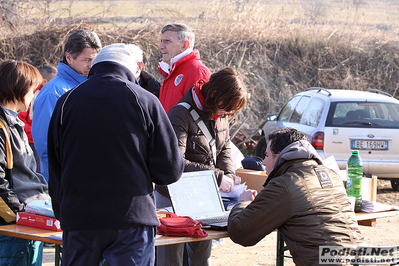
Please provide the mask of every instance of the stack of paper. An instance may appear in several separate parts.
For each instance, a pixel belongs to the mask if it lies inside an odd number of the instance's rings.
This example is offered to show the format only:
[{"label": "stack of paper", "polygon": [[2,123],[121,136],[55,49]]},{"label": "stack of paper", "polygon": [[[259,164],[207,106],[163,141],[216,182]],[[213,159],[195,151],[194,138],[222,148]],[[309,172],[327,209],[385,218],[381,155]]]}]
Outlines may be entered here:
[{"label": "stack of paper", "polygon": [[399,210],[399,207],[385,204],[367,200],[362,200],[361,211],[362,212],[370,213],[373,212],[389,211],[394,210]]},{"label": "stack of paper", "polygon": [[25,211],[29,213],[45,216],[50,217],[55,217],[52,208],[51,199],[47,199],[49,200],[34,200],[29,202],[26,206],[26,207]]},{"label": "stack of paper", "polygon": [[25,212],[17,212],[16,223],[20,225],[24,225],[29,226],[46,229],[54,231],[61,231],[60,222],[55,218],[54,213],[52,209],[51,199],[47,200],[35,200],[31,201],[26,205]]},{"label": "stack of paper", "polygon": [[220,194],[222,198],[226,198],[237,199],[247,188],[246,183],[245,185],[245,181],[244,183],[237,185],[233,186],[233,187],[232,191],[227,193],[225,192],[220,191]]}]

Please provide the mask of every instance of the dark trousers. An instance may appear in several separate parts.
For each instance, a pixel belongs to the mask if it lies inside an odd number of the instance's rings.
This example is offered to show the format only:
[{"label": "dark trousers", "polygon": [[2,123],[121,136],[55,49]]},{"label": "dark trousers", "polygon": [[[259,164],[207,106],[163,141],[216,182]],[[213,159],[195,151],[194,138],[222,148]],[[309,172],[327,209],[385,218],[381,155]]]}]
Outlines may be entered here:
[{"label": "dark trousers", "polygon": [[[212,241],[211,240],[207,241],[203,241],[181,244],[170,245],[164,246],[158,246],[156,255],[157,257],[157,266],[181,266],[185,265],[196,266],[206,266],[211,265],[210,258],[211,260],[211,251]],[[184,254],[185,248],[187,253],[187,262],[184,261]]]},{"label": "dark trousers", "polygon": [[73,231],[63,231],[63,244],[62,265],[65,266],[71,265],[76,266],[101,265],[106,261],[109,266],[118,265],[127,265],[150,266],[154,265],[155,255],[155,247],[154,249],[156,228],[151,226],[140,226],[132,228],[117,230],[95,230]]},{"label": "dark trousers", "polygon": [[[211,240],[207,241],[203,241],[183,244],[179,244],[163,246],[158,246],[156,254],[156,266],[186,266],[187,264],[191,266],[206,266],[211,265],[211,250],[212,244]],[[171,206],[171,200],[157,192],[155,192],[156,202],[156,208],[163,208]],[[187,258],[184,257],[186,252]]]}]

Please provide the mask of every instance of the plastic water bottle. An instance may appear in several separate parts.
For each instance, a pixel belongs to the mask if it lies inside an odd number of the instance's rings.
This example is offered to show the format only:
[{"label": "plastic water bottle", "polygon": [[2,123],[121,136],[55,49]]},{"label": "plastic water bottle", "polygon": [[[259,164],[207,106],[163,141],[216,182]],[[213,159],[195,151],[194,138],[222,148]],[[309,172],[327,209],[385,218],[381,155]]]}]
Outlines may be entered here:
[{"label": "plastic water bottle", "polygon": [[348,197],[355,197],[355,209],[354,207],[355,212],[360,212],[361,208],[362,187],[363,165],[361,157],[359,155],[359,150],[352,150],[352,154],[347,162],[347,174],[348,180],[347,178],[346,188]]}]

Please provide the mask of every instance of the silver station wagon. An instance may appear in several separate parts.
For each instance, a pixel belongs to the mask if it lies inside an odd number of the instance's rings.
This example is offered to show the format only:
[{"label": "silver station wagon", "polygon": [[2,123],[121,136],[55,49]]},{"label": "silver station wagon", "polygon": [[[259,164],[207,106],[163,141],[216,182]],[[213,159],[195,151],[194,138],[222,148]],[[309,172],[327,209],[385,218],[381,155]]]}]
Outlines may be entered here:
[{"label": "silver station wagon", "polygon": [[[379,178],[386,178],[391,180],[392,188],[397,191],[399,190],[399,101],[387,93],[377,90],[360,91],[350,90],[329,90],[322,88],[311,88],[297,94],[286,103],[277,116],[276,120],[267,122],[262,129],[265,137],[277,128],[288,127],[295,128],[306,134],[311,142],[324,160],[333,154],[341,170],[345,169],[347,161],[351,154],[351,150],[358,150],[363,161],[364,175],[375,175]],[[256,148],[258,157],[264,151],[266,143],[264,140],[259,142]]]}]

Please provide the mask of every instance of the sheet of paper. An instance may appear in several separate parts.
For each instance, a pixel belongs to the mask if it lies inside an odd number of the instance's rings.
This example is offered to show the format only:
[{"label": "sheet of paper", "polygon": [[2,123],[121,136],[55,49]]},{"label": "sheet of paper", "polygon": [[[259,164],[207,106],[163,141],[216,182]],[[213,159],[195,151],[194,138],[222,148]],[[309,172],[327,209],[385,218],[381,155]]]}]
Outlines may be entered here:
[{"label": "sheet of paper", "polygon": [[375,202],[367,200],[362,200],[362,204],[361,211],[369,213],[374,212],[388,211],[399,210],[399,207],[397,206],[390,205],[377,202]]},{"label": "sheet of paper", "polygon": [[232,190],[232,191],[227,193],[225,192],[220,191],[220,193],[221,197],[226,198],[235,198],[235,199],[239,197],[247,188],[247,187],[245,183],[241,183],[243,184],[235,185]]},{"label": "sheet of paper", "polygon": [[346,170],[340,170],[340,169],[336,161],[334,156],[332,155],[324,160],[323,163],[326,167],[334,171],[340,175],[342,180],[345,181],[347,180],[347,177]]}]

